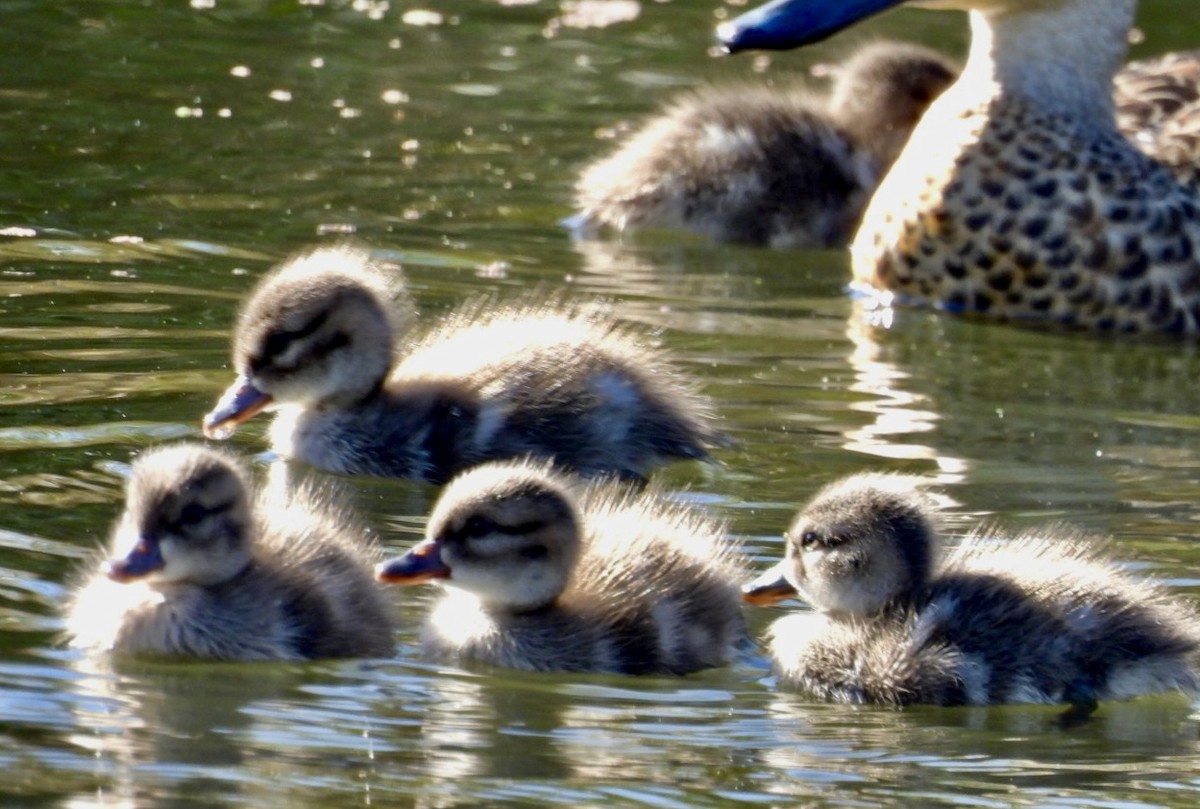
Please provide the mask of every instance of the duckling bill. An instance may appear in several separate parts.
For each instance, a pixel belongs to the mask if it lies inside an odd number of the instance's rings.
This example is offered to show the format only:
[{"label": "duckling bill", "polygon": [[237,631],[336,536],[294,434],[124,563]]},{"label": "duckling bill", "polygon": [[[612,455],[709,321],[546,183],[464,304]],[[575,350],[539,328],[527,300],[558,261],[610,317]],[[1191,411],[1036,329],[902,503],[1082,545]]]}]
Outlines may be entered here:
[{"label": "duckling bill", "polygon": [[692,509],[670,501],[652,487],[637,494],[610,481],[585,485],[541,463],[504,462],[482,465],[452,480],[429,516],[426,539],[402,557],[376,567],[382,581],[403,584],[438,582],[445,592],[428,618],[423,634],[424,653],[435,659],[461,663],[472,661],[535,671],[593,671],[633,674],[683,674],[729,663],[746,639],[737,584],[742,565],[739,552],[725,537],[722,525]]},{"label": "duckling bill", "polygon": [[96,651],[220,660],[298,660],[330,657],[387,656],[394,650],[390,609],[371,577],[370,565],[378,556],[378,549],[361,541],[353,521],[310,491],[300,490],[284,498],[255,493],[246,469],[231,457],[204,446],[183,444],[148,451],[135,460],[127,489],[125,510],[112,532],[111,556],[75,593],[67,614],[68,631],[75,646]]},{"label": "duckling bill", "polygon": [[317,249],[295,257],[261,279],[238,314],[231,359],[238,376],[203,422],[207,436],[221,439],[259,412],[273,410],[271,441],[274,452],[333,472],[422,479],[440,484],[462,470],[488,460],[536,455],[586,476],[615,475],[640,481],[653,468],[674,459],[708,459],[708,448],[729,443],[713,425],[712,405],[660,350],[605,315],[553,302],[500,303],[487,298],[465,305],[423,333],[413,333],[410,311],[399,272],[375,262],[365,250],[342,246]]},{"label": "duckling bill", "polygon": [[1196,611],[1152,581],[1130,576],[1085,537],[1063,531],[1005,537],[976,533],[943,557],[939,557],[932,504],[909,478],[861,473],[825,487],[802,509],[787,532],[785,559],[743,589],[746,602],[766,606],[797,594],[815,610],[778,618],[767,634],[780,685],[843,703],[974,705],[1009,703],[1063,703],[1086,715],[1100,701],[1178,690],[1194,695],[1200,687],[1200,625]]}]

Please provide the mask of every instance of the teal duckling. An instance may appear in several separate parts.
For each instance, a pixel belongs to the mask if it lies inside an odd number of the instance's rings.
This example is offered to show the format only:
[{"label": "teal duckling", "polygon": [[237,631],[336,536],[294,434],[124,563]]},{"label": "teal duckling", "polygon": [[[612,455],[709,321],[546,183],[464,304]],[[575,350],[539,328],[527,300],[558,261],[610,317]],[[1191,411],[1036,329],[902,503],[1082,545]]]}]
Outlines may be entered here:
[{"label": "teal duckling", "polygon": [[317,249],[292,259],[260,280],[240,311],[233,335],[232,363],[239,376],[203,422],[207,436],[226,438],[238,425],[267,407],[277,410],[270,437],[274,452],[333,472],[422,479],[440,484],[466,468],[490,460],[536,454],[585,476],[613,474],[640,481],[657,465],[677,459],[708,459],[708,448],[729,443],[712,425],[712,407],[659,350],[612,319],[584,309],[548,303],[501,304],[489,298],[466,305],[420,335],[412,333],[398,275],[373,262],[367,251],[344,246]]},{"label": "teal duckling", "polygon": [[1061,532],[1002,537],[979,533],[940,558],[932,502],[907,476],[856,474],[825,487],[799,513],[786,534],[785,558],[744,589],[747,602],[767,605],[797,594],[815,610],[779,618],[769,630],[769,644],[781,685],[842,703],[973,705],[1009,703],[1067,703],[1085,716],[1099,701],[1177,690],[1194,694],[1200,687],[1200,626],[1196,612],[1151,581],[1131,577],[1083,536]]},{"label": "teal duckling", "polygon": [[425,653],[434,659],[458,663],[475,661],[524,670],[680,674],[728,664],[746,640],[738,583],[744,567],[737,546],[726,539],[722,525],[694,509],[669,500],[654,487],[637,492],[608,480],[584,487],[541,463],[500,462],[480,466],[454,479],[444,490],[429,518],[425,540],[401,557],[376,567],[382,581],[405,584],[435,581],[444,585],[444,595],[431,612],[422,635]]},{"label": "teal duckling", "polygon": [[931,101],[954,81],[957,70],[948,60],[924,46],[880,41],[864,48],[836,70],[832,96],[823,99],[804,86],[713,86],[683,95],[634,133],[613,154],[586,167],[575,186],[578,215],[567,222],[584,236],[607,226],[619,231],[653,227],[686,230],[721,241],[789,248],[842,246],[849,241],[868,199]]},{"label": "teal duckling", "polygon": [[[854,282],[887,304],[894,300],[931,303],[947,310],[1005,320],[1057,324],[1096,331],[1196,333],[1200,326],[1200,202],[1187,177],[1173,174],[1165,126],[1145,152],[1117,128],[1113,81],[1125,54],[1137,0],[933,0],[922,7],[969,10],[973,40],[962,76],[932,104],[870,202],[851,249]],[[826,37],[862,18],[904,0],[779,0],[726,24],[719,32],[729,48],[790,47]],[[1180,81],[1195,82],[1175,66]]]},{"label": "teal duckling", "polygon": [[66,622],[72,645],[96,651],[238,661],[390,656],[394,649],[392,611],[370,570],[380,551],[359,540],[362,533],[348,517],[310,491],[300,490],[284,498],[256,495],[247,470],[231,456],[202,445],[180,444],[151,450],[136,458],[127,487],[125,508],[111,535],[111,558],[83,584],[70,603]]}]

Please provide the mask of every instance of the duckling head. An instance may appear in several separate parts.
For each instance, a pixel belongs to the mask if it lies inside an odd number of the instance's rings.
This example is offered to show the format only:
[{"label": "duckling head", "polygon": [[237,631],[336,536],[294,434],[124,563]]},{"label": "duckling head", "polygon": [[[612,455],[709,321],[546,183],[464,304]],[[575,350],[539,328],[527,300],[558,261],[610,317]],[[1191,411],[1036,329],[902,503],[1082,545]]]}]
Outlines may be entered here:
[{"label": "duckling head", "polygon": [[936,545],[931,501],[915,487],[913,477],[860,473],[825,487],[800,511],[786,534],[785,559],[743,589],[745,601],[755,604],[771,604],[796,593],[818,611],[841,616],[862,618],[875,614],[924,585],[930,577]]},{"label": "duckling head", "polygon": [[379,580],[407,585],[435,579],[472,594],[487,605],[517,612],[526,612],[550,605],[564,591],[581,549],[581,521],[570,492],[546,467],[523,463],[494,463],[474,468],[449,483],[429,518],[426,539],[402,557],[376,567]]},{"label": "duckling head", "polygon": [[253,529],[249,499],[249,485],[246,471],[228,455],[203,446],[182,444],[145,452],[135,461],[127,487],[125,509],[112,533],[113,558],[104,565],[108,577],[119,582],[144,580],[153,585],[188,584],[207,586],[229,580],[244,569],[251,559],[250,539]]},{"label": "duckling head", "polygon": [[830,106],[840,124],[872,153],[880,169],[886,169],[900,153],[912,131],[931,103],[957,79],[958,69],[945,57],[929,48],[909,43],[882,41],[865,46],[836,70]]},{"label": "duckling head", "polygon": [[350,404],[361,400],[381,385],[392,363],[394,341],[407,310],[403,302],[394,300],[398,284],[372,263],[367,251],[344,246],[317,249],[292,259],[260,281],[237,316],[231,361],[239,376],[204,420],[204,432],[211,438],[227,438],[238,425],[274,402],[305,407]]}]

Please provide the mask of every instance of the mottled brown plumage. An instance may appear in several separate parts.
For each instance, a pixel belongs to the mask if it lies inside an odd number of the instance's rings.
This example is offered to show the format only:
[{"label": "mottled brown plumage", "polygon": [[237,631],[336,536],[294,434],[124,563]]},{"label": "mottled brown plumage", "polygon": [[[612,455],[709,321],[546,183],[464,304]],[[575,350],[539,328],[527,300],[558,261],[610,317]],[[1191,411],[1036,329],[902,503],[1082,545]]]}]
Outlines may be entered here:
[{"label": "mottled brown plumage", "polygon": [[128,484],[125,511],[112,532],[110,560],[88,578],[71,600],[66,623],[73,645],[99,651],[224,660],[285,660],[391,655],[394,646],[391,610],[371,575],[371,564],[379,559],[380,549],[362,540],[363,530],[344,512],[309,488],[282,495],[263,492],[256,496],[247,471],[229,455],[201,445],[181,444],[148,451],[135,460]]},{"label": "mottled brown plumage", "polygon": [[[1135,130],[1139,117],[1151,127],[1151,140],[1134,135],[1142,151],[1119,132],[1114,118],[1113,85],[1135,9],[1135,0],[1065,0],[1051,4],[1029,0],[947,0],[938,7],[970,9],[973,35],[971,53],[960,80],[933,104],[869,205],[851,249],[855,282],[907,301],[928,302],[950,310],[1003,319],[1055,323],[1101,331],[1194,333],[1200,329],[1200,202],[1191,186],[1195,174],[1180,149],[1191,151],[1196,141],[1170,134],[1186,126],[1184,113],[1167,114],[1161,100],[1140,109],[1122,101],[1123,126]],[[1122,80],[1127,91],[1148,80],[1149,65]],[[1190,68],[1172,68],[1180,83],[1187,83]],[[1153,129],[1158,116],[1172,120]]]},{"label": "mottled brown plumage", "polygon": [[722,241],[789,247],[826,247],[846,244],[870,195],[932,99],[953,82],[956,69],[934,51],[915,45],[881,42],[866,47],[836,70],[833,92],[827,100],[796,81],[780,86],[718,85],[684,94],[625,140],[615,153],[585,168],[576,186],[576,205],[581,213],[571,222],[585,234],[606,225],[620,231],[654,227],[687,230]]},{"label": "mottled brown plumage", "polygon": [[747,601],[764,605],[798,593],[816,612],[798,612],[775,621],[768,638],[782,685],[840,703],[927,704],[1067,703],[1089,712],[1098,700],[1177,690],[1193,693],[1200,689],[1200,615],[1152,581],[1129,576],[1088,537],[1062,530],[1005,537],[995,533],[976,533],[943,556],[939,553],[933,507],[912,478],[859,473],[825,487],[801,511],[788,531],[785,559],[746,588]]},{"label": "mottled brown plumage", "polygon": [[526,670],[681,674],[729,663],[745,637],[737,582],[745,568],[735,544],[726,538],[723,524],[652,489],[638,493],[607,481],[585,487],[539,463],[492,463],[473,469],[449,483],[430,516],[425,541],[403,557],[378,566],[383,580],[411,584],[434,579],[445,583],[447,590],[430,615],[424,633],[424,649],[432,658],[457,662],[477,661]]}]

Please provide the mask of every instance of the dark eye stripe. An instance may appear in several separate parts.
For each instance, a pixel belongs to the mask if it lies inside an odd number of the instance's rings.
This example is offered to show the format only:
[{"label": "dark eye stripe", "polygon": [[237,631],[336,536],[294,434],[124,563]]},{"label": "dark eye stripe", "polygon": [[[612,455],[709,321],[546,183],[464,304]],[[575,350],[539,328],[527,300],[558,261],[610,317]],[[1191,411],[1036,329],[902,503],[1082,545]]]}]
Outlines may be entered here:
[{"label": "dark eye stripe", "polygon": [[545,527],[546,523],[540,520],[532,520],[505,528],[502,532],[514,535],[522,535],[531,533]]},{"label": "dark eye stripe", "polygon": [[522,558],[532,561],[544,559],[549,555],[548,548],[544,545],[537,544],[524,547],[520,549],[519,554]]},{"label": "dark eye stripe", "polygon": [[826,548],[831,548],[841,543],[844,539],[834,534],[826,534],[818,531],[810,530],[806,530],[793,540],[794,545],[801,549],[811,549],[815,547]]},{"label": "dark eye stripe", "polygon": [[489,518],[476,515],[470,518],[461,528],[446,535],[444,539],[450,541],[461,541],[480,538],[492,534],[499,534],[511,536],[519,536],[529,534],[542,528],[547,524],[543,520],[532,520],[511,525],[503,525]]},{"label": "dark eye stripe", "polygon": [[236,500],[227,500],[208,507],[196,502],[189,503],[180,512],[179,517],[175,520],[166,522],[167,527],[178,530],[195,524],[210,516],[228,511],[235,506]]},{"label": "dark eye stripe", "polygon": [[313,346],[310,352],[311,355],[315,357],[326,355],[339,348],[349,344],[350,340],[349,336],[343,331],[338,331],[327,339]]},{"label": "dark eye stripe", "polygon": [[272,332],[264,340],[262,353],[264,357],[271,357],[283,354],[294,341],[303,339],[310,336],[323,327],[328,318],[328,312],[321,312],[310,320],[299,329],[289,331],[283,330]]}]

